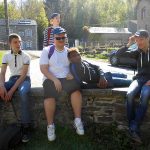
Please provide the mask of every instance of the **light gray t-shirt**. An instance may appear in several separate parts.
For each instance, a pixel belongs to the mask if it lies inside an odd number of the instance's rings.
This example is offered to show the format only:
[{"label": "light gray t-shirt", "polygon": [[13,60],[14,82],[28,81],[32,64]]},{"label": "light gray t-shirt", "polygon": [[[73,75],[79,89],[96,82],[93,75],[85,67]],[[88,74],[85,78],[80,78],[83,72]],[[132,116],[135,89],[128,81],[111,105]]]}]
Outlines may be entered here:
[{"label": "light gray t-shirt", "polygon": [[[53,74],[55,77],[60,78],[66,78],[66,77],[69,72],[69,61],[67,55],[68,52],[66,47],[65,46],[63,51],[59,51],[55,48],[54,52],[50,58],[48,58],[49,50],[50,50],[50,46],[47,47],[45,47],[42,52],[40,59],[40,65],[48,64],[49,66],[49,72]],[[47,77],[44,77],[44,81],[46,78]]]}]

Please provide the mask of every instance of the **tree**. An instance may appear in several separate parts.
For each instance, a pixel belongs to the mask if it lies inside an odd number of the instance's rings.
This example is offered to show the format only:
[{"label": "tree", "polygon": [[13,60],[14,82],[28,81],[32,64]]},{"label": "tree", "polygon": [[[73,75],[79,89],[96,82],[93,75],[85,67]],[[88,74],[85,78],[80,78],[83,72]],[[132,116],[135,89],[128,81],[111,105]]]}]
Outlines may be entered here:
[{"label": "tree", "polygon": [[38,44],[39,49],[42,49],[43,47],[42,48],[43,44],[43,35],[44,29],[48,26],[48,22],[45,11],[43,1],[41,0],[27,0],[23,3],[22,8],[22,17],[26,19],[31,19],[36,20],[38,27],[37,29],[38,33],[38,40],[39,46]]}]

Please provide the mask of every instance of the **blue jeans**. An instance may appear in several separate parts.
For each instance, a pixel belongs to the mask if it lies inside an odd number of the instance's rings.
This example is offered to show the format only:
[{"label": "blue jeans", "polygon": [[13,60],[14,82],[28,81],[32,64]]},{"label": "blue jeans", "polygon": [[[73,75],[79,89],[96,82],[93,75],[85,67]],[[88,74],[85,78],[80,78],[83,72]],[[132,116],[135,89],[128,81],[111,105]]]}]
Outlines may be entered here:
[{"label": "blue jeans", "polygon": [[[130,130],[133,130],[138,132],[139,130],[139,125],[141,124],[147,110],[148,105],[148,101],[150,97],[150,86],[145,85],[145,83],[149,80],[142,78],[138,79],[137,79],[133,81],[129,87],[127,94],[127,115],[129,123],[129,126]],[[137,106],[135,106],[135,98],[139,93],[140,95],[140,97],[139,102]]]},{"label": "blue jeans", "polygon": [[125,74],[119,73],[115,73],[107,72],[106,71],[105,76],[108,81],[108,86],[111,87],[128,87],[131,83],[132,80],[131,79],[127,79],[127,76]]},{"label": "blue jeans", "polygon": [[[19,97],[21,101],[21,123],[23,124],[27,124],[31,122],[31,120],[30,115],[31,117],[30,110],[29,97],[29,93],[31,88],[31,84],[30,77],[26,77],[24,81],[20,84],[18,88],[19,96]],[[5,82],[5,87],[8,92],[13,86],[17,80],[18,80],[19,76],[12,76],[12,78],[11,76],[7,82]]]}]

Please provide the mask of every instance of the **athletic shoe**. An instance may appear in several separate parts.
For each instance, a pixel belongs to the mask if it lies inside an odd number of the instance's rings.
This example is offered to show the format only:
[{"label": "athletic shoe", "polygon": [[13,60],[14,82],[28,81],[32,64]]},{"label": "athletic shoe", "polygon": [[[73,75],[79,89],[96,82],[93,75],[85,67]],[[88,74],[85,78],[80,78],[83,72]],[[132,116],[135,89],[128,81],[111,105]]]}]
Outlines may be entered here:
[{"label": "athletic shoe", "polygon": [[47,132],[48,140],[50,141],[54,141],[56,139],[55,130],[55,126],[53,125],[48,125],[47,128]]}]

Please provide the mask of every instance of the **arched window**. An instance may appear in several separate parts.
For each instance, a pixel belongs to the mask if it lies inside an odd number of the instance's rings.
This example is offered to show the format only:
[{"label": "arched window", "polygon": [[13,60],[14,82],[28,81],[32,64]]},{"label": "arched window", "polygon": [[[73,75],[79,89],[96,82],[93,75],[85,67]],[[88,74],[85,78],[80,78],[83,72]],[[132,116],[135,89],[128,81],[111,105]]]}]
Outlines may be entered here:
[{"label": "arched window", "polygon": [[146,8],[144,6],[141,10],[141,19],[143,20],[146,16]]}]

